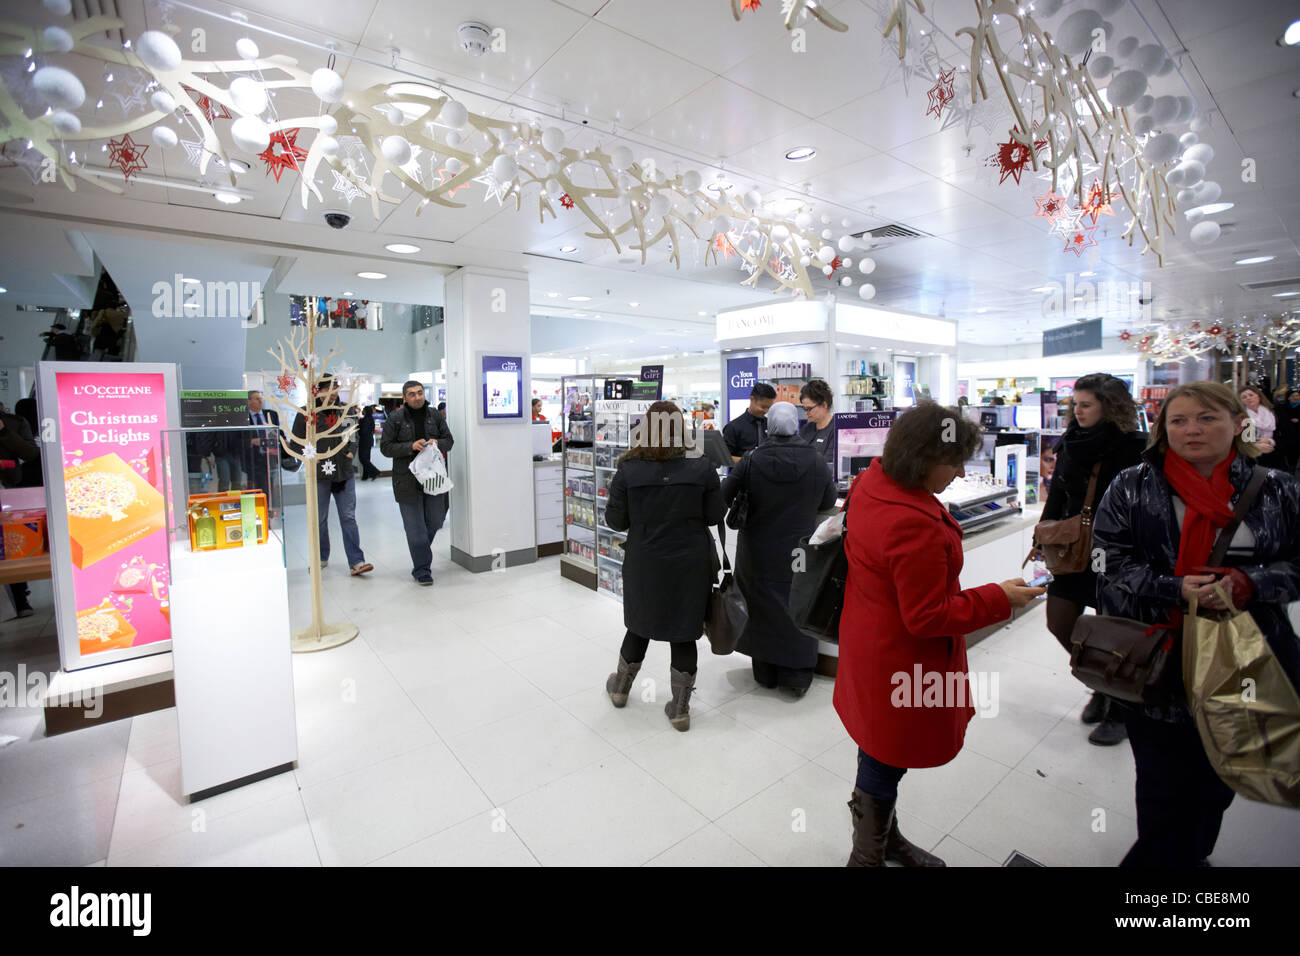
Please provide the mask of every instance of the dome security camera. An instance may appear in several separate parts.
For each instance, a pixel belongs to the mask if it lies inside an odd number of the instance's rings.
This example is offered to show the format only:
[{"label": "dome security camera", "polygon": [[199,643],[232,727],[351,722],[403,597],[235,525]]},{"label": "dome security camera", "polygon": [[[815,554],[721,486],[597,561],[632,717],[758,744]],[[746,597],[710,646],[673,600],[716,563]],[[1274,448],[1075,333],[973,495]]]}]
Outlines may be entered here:
[{"label": "dome security camera", "polygon": [[458,29],[458,39],[463,51],[472,56],[480,56],[488,52],[492,39],[492,30],[484,24],[479,22],[467,22],[461,24]]},{"label": "dome security camera", "polygon": [[348,212],[337,210],[327,210],[322,214],[326,224],[335,229],[342,229],[349,225],[352,217]]}]

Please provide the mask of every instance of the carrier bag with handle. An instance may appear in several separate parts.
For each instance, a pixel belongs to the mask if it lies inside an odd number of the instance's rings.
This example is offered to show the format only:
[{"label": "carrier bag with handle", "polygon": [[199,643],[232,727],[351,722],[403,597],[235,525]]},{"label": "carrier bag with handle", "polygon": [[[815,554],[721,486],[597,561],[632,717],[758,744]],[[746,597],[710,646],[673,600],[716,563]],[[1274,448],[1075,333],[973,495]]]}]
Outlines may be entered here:
[{"label": "carrier bag with handle", "polygon": [[435,442],[430,440],[426,447],[412,459],[410,466],[411,473],[421,485],[425,494],[438,495],[446,493],[454,487],[447,472],[445,458]]},{"label": "carrier bag with handle", "polygon": [[823,637],[832,642],[837,642],[839,620],[843,608],[848,568],[844,545],[847,530],[848,508],[852,493],[851,487],[842,510],[821,523],[811,536],[801,539],[799,546],[802,558],[793,575],[789,603],[792,620],[805,633]]},{"label": "carrier bag with handle", "polygon": [[735,580],[726,550],[726,527],[719,524],[718,529],[722,550],[723,565],[721,582],[713,586],[704,628],[714,655],[726,655],[734,652],[748,619],[746,603]]},{"label": "carrier bag with handle", "polygon": [[1092,526],[1097,485],[1101,461],[1093,465],[1081,514],[1065,519],[1040,521],[1035,527],[1033,534],[1034,547],[1040,551],[1049,572],[1054,575],[1080,573],[1088,570],[1091,563]]},{"label": "carrier bag with handle", "polygon": [[[1178,665],[1169,665],[1178,631],[1169,624],[1149,624],[1116,616],[1082,615],[1071,633],[1071,669],[1074,676],[1091,689],[1122,700],[1137,703],[1163,703]],[[1234,510],[1234,516],[1220,531],[1208,561],[1209,566],[1222,566],[1230,543],[1244,516],[1255,503],[1268,470],[1256,467]]]},{"label": "carrier bag with handle", "polygon": [[1208,615],[1199,614],[1195,597],[1183,622],[1182,672],[1188,703],[1209,761],[1220,778],[1235,791],[1252,800],[1300,809],[1300,695],[1250,612],[1236,610],[1223,583],[1216,583],[1215,590],[1230,611]]}]

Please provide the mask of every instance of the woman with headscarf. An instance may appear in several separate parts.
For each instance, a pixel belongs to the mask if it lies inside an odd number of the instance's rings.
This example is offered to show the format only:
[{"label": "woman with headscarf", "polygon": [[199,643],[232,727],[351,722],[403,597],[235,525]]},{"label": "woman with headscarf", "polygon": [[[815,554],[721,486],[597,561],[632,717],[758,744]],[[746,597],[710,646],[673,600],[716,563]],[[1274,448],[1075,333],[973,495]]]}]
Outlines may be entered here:
[{"label": "woman with headscarf", "polygon": [[748,492],[748,517],[737,547],[736,579],[748,606],[748,621],[736,649],[751,657],[755,681],[767,688],[783,687],[797,698],[803,696],[811,685],[817,658],[817,639],[801,632],[792,620],[788,609],[796,547],[816,526],[818,513],[833,507],[837,492],[829,465],[819,451],[798,435],[798,414],[793,403],[776,402],[767,413],[767,439],[743,457],[722,485],[724,501],[730,506],[742,491]]}]

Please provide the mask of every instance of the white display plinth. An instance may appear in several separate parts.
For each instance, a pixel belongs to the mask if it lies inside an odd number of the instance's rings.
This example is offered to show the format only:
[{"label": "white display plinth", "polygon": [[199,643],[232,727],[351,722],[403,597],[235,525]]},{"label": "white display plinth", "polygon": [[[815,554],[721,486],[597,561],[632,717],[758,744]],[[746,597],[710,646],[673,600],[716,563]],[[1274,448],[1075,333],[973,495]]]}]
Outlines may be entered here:
[{"label": "white display plinth", "polygon": [[264,545],[194,553],[184,548],[173,548],[171,559],[171,602],[172,648],[183,792],[189,796],[296,761],[297,755],[287,578],[279,534],[273,533]]}]

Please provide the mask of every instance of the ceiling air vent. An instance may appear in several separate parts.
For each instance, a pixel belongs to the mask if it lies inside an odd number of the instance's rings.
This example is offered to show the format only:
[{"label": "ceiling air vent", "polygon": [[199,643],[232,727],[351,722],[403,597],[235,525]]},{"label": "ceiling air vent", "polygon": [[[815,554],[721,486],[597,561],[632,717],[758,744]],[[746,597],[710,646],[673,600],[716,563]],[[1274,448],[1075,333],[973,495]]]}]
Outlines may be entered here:
[{"label": "ceiling air vent", "polygon": [[918,238],[929,238],[929,235],[896,223],[891,223],[869,230],[854,234],[854,238],[871,242],[875,248],[880,248],[892,246]]},{"label": "ceiling air vent", "polygon": [[1294,289],[1300,288],[1300,277],[1289,278],[1245,283],[1241,283],[1240,287],[1247,291],[1256,292],[1269,292]]}]

